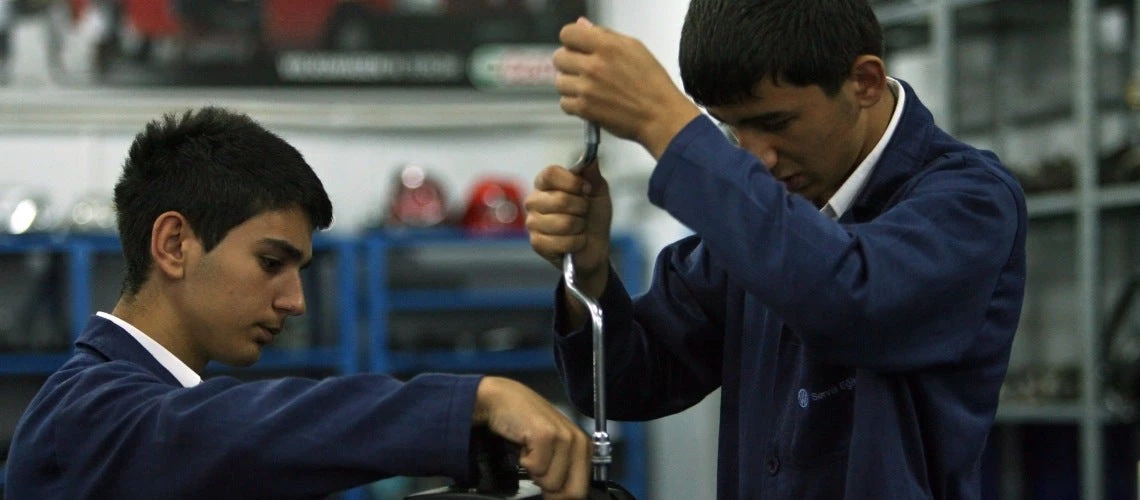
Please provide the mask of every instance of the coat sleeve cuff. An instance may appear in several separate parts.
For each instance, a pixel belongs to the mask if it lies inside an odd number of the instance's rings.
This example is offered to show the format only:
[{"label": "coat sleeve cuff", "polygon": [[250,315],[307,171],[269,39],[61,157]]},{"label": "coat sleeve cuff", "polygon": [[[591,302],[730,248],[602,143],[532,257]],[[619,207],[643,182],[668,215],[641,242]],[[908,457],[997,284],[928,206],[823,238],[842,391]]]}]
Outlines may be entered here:
[{"label": "coat sleeve cuff", "polygon": [[471,473],[469,469],[470,440],[472,432],[476,392],[483,377],[479,375],[450,375],[424,374],[413,379],[419,384],[449,386],[444,389],[451,393],[450,398],[448,426],[445,430],[445,438],[438,442],[444,447],[436,452],[446,476],[456,478],[468,478]]},{"label": "coat sleeve cuff", "polygon": [[649,199],[656,206],[663,206],[667,188],[676,169],[685,163],[684,157],[685,153],[694,140],[711,131],[718,134],[721,132],[707,116],[701,115],[689,122],[672,140],[660,158],[650,178],[649,185]]}]

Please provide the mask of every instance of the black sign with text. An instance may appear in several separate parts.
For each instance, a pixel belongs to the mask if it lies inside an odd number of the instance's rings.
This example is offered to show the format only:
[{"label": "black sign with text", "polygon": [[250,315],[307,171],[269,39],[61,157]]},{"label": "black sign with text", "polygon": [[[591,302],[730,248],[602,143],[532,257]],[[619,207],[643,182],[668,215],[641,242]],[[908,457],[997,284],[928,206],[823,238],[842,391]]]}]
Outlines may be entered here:
[{"label": "black sign with text", "polygon": [[[333,86],[471,87],[501,90],[549,89],[553,87],[554,72],[550,62],[561,26],[586,13],[586,0],[60,0],[41,9],[17,9],[7,23],[11,37],[11,27],[34,16],[49,25],[52,72],[63,81],[114,86],[275,85]],[[21,44],[9,43],[9,52],[21,50]]]}]

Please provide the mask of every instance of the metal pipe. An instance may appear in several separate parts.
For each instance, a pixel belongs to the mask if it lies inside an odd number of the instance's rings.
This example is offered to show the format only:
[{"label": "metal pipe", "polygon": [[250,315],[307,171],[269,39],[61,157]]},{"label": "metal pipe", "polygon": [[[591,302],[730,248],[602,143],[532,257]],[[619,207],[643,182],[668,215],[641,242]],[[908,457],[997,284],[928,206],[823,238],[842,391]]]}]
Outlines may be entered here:
[{"label": "metal pipe", "polygon": [[1099,126],[1096,93],[1096,43],[1094,27],[1096,20],[1096,0],[1074,0],[1072,17],[1073,59],[1075,80],[1073,100],[1076,123],[1076,162],[1078,175],[1076,180],[1077,224],[1076,256],[1078,260],[1077,281],[1078,331],[1083,332],[1082,374],[1081,471],[1082,498],[1086,500],[1100,500],[1104,498],[1103,437],[1101,402],[1101,378],[1100,374],[1096,284],[1099,273],[1099,245],[1100,241],[1098,196]]},{"label": "metal pipe", "polygon": [[955,17],[956,7],[951,0],[934,0],[931,23],[931,35],[934,48],[934,56],[935,62],[940,71],[939,77],[941,86],[938,98],[938,105],[942,115],[937,117],[941,128],[952,134],[956,131],[957,119],[954,105],[955,99],[954,93],[957,71],[957,65],[955,37]]}]

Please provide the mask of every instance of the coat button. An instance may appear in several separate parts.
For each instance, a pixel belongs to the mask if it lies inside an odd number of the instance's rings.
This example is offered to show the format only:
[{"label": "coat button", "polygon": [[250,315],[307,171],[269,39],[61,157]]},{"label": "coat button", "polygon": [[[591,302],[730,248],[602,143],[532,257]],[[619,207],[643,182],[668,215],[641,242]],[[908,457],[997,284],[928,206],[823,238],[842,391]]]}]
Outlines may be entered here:
[{"label": "coat button", "polygon": [[774,456],[768,458],[766,462],[767,472],[770,475],[775,475],[779,472],[780,463],[778,458]]}]

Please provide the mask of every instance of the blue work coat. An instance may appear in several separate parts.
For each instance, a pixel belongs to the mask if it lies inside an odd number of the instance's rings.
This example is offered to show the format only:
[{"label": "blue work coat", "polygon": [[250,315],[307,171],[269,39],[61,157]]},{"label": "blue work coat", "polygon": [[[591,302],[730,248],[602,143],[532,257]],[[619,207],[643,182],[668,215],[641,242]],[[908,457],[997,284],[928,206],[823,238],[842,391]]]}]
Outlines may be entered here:
[{"label": "blue work coat", "polygon": [[[719,499],[979,499],[979,464],[997,406],[1025,291],[1025,197],[1015,180],[994,155],[959,142],[935,126],[932,116],[904,82],[907,97],[899,125],[860,195],[839,221],[830,220],[806,199],[789,193],[752,154],[732,146],[708,118],[696,118],[674,138],[650,178],[649,199],[696,233],[660,251],[648,292],[632,300],[613,271],[601,302],[605,314],[608,410],[615,419],[646,420],[681,412],[721,387],[718,478]],[[590,338],[588,325],[556,339],[556,359],[576,407],[592,414]],[[563,333],[579,325],[566,325],[563,294],[559,292],[555,322]]]},{"label": "blue work coat", "polygon": [[276,499],[317,498],[394,475],[465,477],[475,392],[479,376],[422,375],[405,383],[383,375],[355,375],[316,380],[292,378],[245,382],[226,376],[213,377],[194,387],[185,388],[128,333],[106,319],[94,316],[76,343],[74,356],[46,381],[18,423],[8,458],[5,497],[13,500],[139,499]]}]

